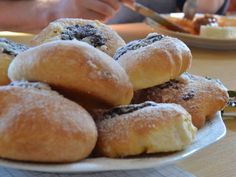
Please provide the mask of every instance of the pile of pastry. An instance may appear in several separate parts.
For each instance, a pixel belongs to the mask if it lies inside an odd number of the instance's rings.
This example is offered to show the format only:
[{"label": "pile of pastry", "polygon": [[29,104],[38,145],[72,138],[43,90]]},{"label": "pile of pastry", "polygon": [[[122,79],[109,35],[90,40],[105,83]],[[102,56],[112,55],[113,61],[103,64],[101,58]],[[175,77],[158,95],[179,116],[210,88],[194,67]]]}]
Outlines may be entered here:
[{"label": "pile of pastry", "polygon": [[191,64],[192,57],[189,48],[180,40],[154,33],[150,34],[145,38],[125,43],[123,39],[109,27],[97,21],[78,19],[60,19],[53,22],[32,39],[32,46],[28,47],[5,39],[0,39],[0,77],[0,132],[0,157],[15,160],[39,162],[69,162],[78,161],[90,156],[123,157],[149,153],[172,152],[183,150],[194,141],[198,129],[204,126],[207,119],[213,118],[216,112],[224,108],[228,100],[227,90],[219,81],[186,73]]}]

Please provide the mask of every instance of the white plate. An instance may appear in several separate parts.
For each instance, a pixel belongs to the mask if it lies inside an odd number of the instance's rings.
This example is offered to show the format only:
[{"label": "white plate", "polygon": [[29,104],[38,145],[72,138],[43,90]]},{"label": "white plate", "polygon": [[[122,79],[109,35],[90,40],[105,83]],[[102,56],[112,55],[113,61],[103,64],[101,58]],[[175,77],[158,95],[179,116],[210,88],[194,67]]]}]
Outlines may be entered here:
[{"label": "white plate", "polygon": [[226,133],[226,129],[221,117],[220,113],[217,113],[214,119],[206,124],[203,128],[198,131],[196,139],[188,148],[183,151],[169,154],[156,155],[152,155],[144,157],[129,158],[121,159],[99,158],[91,158],[78,162],[74,163],[62,164],[47,164],[25,163],[19,162],[0,159],[0,165],[5,167],[9,167],[18,169],[31,170],[45,172],[71,173],[80,172],[80,173],[85,172],[96,172],[101,171],[120,170],[141,169],[154,167],[158,167],[170,164],[172,164],[178,160],[180,160],[208,146],[209,145],[214,143],[223,137]]},{"label": "white plate", "polygon": [[[153,28],[156,32],[174,37],[178,38],[183,41],[188,45],[194,47],[211,49],[224,50],[232,50],[236,49],[236,39],[216,39],[212,38],[202,37],[198,35],[189,34],[178,32],[173,31],[166,29],[162,27],[157,23],[149,18],[147,18],[145,22]],[[169,16],[177,18],[183,18],[183,13],[172,13],[165,16]],[[236,24],[236,18],[228,17],[223,17],[217,16],[220,18],[228,19],[228,21],[234,21]],[[202,14],[197,14],[200,15]]]}]

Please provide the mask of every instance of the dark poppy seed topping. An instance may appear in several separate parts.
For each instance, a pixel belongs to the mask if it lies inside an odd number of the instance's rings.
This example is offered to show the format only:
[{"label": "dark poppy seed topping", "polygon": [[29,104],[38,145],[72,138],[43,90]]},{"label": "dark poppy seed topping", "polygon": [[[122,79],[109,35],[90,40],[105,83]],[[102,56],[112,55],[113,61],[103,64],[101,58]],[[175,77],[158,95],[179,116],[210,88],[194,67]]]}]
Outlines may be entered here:
[{"label": "dark poppy seed topping", "polygon": [[192,89],[191,91],[183,95],[182,98],[184,101],[187,101],[191,99],[195,96],[195,93]]},{"label": "dark poppy seed topping", "polygon": [[77,40],[86,42],[90,44],[95,47],[99,47],[103,45],[105,45],[106,41],[107,41],[104,36],[97,28],[90,24],[89,24],[82,26],[77,24],[75,25],[69,26],[62,31],[61,34],[61,39],[64,40],[70,40],[77,39]]},{"label": "dark poppy seed topping", "polygon": [[141,104],[136,104],[121,106],[114,108],[103,114],[105,120],[106,119],[113,118],[117,116],[125,114],[134,112],[135,111],[139,110],[146,107],[155,107],[157,104],[153,102],[150,101],[146,101],[148,102],[145,102]]},{"label": "dark poppy seed topping", "polygon": [[170,88],[178,90],[179,88],[178,83],[179,85],[179,81],[177,80],[171,80],[158,86],[158,88],[163,89],[169,89]]},{"label": "dark poppy seed topping", "polygon": [[8,40],[4,38],[0,38],[0,50],[1,52],[6,54],[15,56],[24,51],[28,49],[28,48],[30,48],[25,45],[13,42],[13,41]]},{"label": "dark poppy seed topping", "polygon": [[41,90],[51,90],[50,86],[48,84],[39,82],[35,82],[21,81],[14,81],[10,83],[9,86],[16,87],[27,88],[25,89],[29,88],[33,88]]},{"label": "dark poppy seed topping", "polygon": [[162,40],[165,36],[164,35],[160,35],[155,33],[148,35],[146,38],[138,40],[135,40],[130,42],[126,45],[118,49],[113,58],[116,60],[117,60],[123,55],[129,51],[138,49],[142,47],[144,47],[150,45],[155,42],[158,41]]}]

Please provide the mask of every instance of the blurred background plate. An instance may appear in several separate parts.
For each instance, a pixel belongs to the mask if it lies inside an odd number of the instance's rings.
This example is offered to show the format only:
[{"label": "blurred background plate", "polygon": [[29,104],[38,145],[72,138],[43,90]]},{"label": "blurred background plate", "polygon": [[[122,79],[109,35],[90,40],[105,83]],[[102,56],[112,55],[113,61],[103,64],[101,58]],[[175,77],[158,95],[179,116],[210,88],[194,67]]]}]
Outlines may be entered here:
[{"label": "blurred background plate", "polygon": [[[236,39],[216,39],[212,38],[202,37],[198,35],[189,34],[177,32],[166,29],[151,19],[150,18],[146,18],[145,22],[150,26],[157,32],[162,34],[167,35],[178,38],[183,41],[189,46],[200,48],[212,49],[221,50],[235,50],[236,48]],[[169,17],[168,16],[176,18],[183,18],[184,14],[182,13],[173,13],[164,15],[162,15],[167,17]],[[231,21],[236,23],[236,18],[230,17],[219,17],[222,18],[227,19],[229,22],[230,23]],[[201,16],[203,14],[198,14],[198,16]]]}]

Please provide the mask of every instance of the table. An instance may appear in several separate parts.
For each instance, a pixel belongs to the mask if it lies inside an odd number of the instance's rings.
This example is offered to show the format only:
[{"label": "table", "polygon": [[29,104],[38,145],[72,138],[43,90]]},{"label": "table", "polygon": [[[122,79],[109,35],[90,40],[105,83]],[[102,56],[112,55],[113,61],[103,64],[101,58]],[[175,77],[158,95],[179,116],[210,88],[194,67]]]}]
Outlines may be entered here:
[{"label": "table", "polygon": [[[230,120],[225,120],[226,125],[227,129],[227,135],[223,139],[216,143],[212,145],[177,163],[177,166],[197,176],[202,177],[232,177],[236,176],[236,119],[232,119]],[[236,90],[236,51],[219,51],[195,48],[190,48],[192,52],[193,56],[193,61],[191,69],[189,71],[190,73],[198,75],[207,76],[220,79],[228,88]],[[150,27],[143,23],[134,23],[136,24],[131,24],[113,25],[112,28],[118,32],[126,41],[143,38],[149,33],[154,31]]]}]

